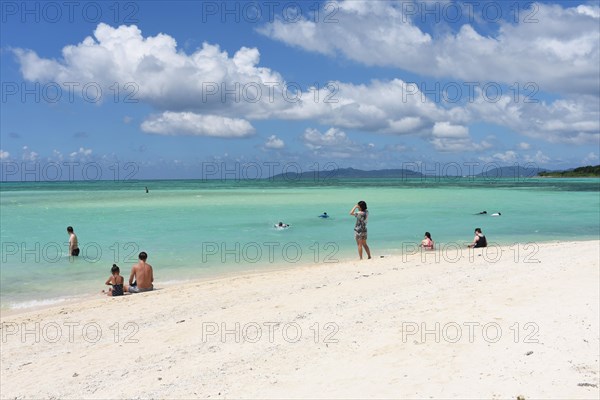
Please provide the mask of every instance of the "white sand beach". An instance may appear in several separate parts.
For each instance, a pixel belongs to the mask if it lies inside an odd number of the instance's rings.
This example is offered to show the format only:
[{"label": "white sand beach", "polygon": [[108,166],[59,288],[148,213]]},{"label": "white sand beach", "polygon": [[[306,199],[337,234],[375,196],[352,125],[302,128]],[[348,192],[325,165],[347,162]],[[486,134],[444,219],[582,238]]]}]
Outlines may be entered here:
[{"label": "white sand beach", "polygon": [[[600,359],[600,240],[503,247],[499,259],[492,250],[485,257],[464,249],[459,260],[453,250],[435,260],[435,254],[385,257],[371,260],[324,264],[229,277],[117,298],[107,297],[2,317],[1,399],[57,398],[78,399],[157,398],[175,399],[206,398],[430,398],[491,399],[498,398],[591,399],[599,397]],[[156,286],[160,288],[160,265],[155,265]]]}]

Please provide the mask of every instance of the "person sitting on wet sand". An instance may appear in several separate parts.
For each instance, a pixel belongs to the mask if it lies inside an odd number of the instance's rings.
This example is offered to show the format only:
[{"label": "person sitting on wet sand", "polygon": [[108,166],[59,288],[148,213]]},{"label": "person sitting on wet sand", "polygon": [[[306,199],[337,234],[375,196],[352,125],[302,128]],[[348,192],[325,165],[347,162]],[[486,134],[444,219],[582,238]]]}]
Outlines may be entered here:
[{"label": "person sitting on wet sand", "polygon": [[139,262],[132,267],[131,273],[129,279],[129,287],[125,290],[131,293],[138,293],[145,292],[153,290],[153,270],[150,264],[146,263],[147,257],[147,252],[139,252]]},{"label": "person sitting on wet sand", "polygon": [[120,275],[120,271],[119,267],[114,263],[111,269],[111,275],[104,284],[113,286],[106,291],[108,296],[122,296],[124,293],[124,278]]},{"label": "person sitting on wet sand", "polygon": [[424,238],[422,241],[420,246],[424,249],[427,250],[434,250],[434,243],[432,239],[431,240],[431,235],[429,232],[425,232]]},{"label": "person sitting on wet sand", "polygon": [[485,236],[480,228],[476,228],[475,231],[475,235],[474,239],[472,243],[468,245],[468,247],[473,248],[478,248],[487,247],[487,240]]}]

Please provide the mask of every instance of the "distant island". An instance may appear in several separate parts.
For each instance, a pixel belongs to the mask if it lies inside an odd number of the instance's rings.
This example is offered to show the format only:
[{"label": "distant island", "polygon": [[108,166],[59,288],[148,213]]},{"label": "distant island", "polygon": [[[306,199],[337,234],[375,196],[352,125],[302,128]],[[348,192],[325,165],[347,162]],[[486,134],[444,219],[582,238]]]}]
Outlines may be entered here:
[{"label": "distant island", "polygon": [[542,177],[600,177],[600,164],[595,166],[588,166],[580,167],[573,169],[561,171],[548,171],[540,172],[538,175]]},{"label": "distant island", "polygon": [[465,174],[468,170],[465,168],[462,175],[455,174],[456,170],[449,168],[447,173],[443,170],[436,174],[424,169],[423,172],[407,169],[362,170],[351,168],[341,168],[324,171],[308,171],[300,173],[292,172],[274,175],[266,179],[277,180],[283,179],[288,180],[296,180],[319,179],[325,180],[336,179],[388,179],[392,178],[409,179],[455,178],[459,177],[468,178],[480,178],[487,179],[504,178],[509,179],[514,178],[561,177],[600,177],[600,165],[595,166],[587,166],[561,171],[552,171],[536,167],[509,166],[505,167],[491,168],[478,173]]},{"label": "distant island", "polygon": [[300,173],[292,172],[284,173],[275,175],[268,179],[304,180],[317,178],[325,180],[330,179],[353,179],[376,178],[421,178],[426,176],[418,171],[407,169],[392,169],[374,170],[368,171],[351,168],[340,168],[336,169],[317,171],[309,171]]},{"label": "distant island", "polygon": [[456,178],[460,177],[467,178],[483,178],[487,179],[504,178],[530,178],[537,177],[540,172],[545,170],[537,168],[516,166],[493,168],[484,171],[480,173],[474,173],[466,167],[462,170],[452,167],[445,171],[445,165],[437,165],[438,173],[434,173],[436,168],[422,169],[424,173],[415,170],[407,169],[362,170],[353,168],[341,168],[324,171],[309,171],[301,173],[291,172],[274,175],[267,179],[276,180],[282,179],[289,180],[303,180],[319,178],[324,180],[335,179],[392,179],[396,178],[405,179],[425,179]]}]

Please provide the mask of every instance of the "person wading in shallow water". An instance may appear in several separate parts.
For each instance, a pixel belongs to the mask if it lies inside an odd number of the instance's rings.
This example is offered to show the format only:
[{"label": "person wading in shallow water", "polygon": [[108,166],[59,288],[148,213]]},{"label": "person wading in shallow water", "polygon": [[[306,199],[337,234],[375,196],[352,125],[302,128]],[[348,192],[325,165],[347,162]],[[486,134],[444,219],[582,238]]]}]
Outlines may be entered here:
[{"label": "person wading in shallow water", "polygon": [[72,256],[79,256],[80,250],[78,246],[78,239],[74,232],[74,230],[72,226],[68,226],[67,228],[67,232],[69,235],[69,255]]},{"label": "person wading in shallow water", "polygon": [[355,216],[356,220],[354,231],[355,231],[355,238],[357,242],[359,257],[362,261],[363,258],[363,247],[366,252],[369,260],[371,259],[371,255],[369,246],[367,244],[367,227],[368,215],[367,204],[363,201],[359,201],[357,205],[354,206],[349,214]]}]

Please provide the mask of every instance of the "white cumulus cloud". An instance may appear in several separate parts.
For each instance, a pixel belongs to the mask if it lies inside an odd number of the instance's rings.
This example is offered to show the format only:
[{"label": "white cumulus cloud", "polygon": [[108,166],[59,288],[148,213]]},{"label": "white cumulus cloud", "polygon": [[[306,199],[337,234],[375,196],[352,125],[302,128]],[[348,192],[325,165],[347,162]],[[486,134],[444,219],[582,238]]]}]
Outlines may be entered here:
[{"label": "white cumulus cloud", "polygon": [[264,145],[266,148],[273,149],[281,149],[285,147],[285,144],[283,140],[279,138],[275,135],[272,135],[267,138],[267,140]]},{"label": "white cumulus cloud", "polygon": [[521,142],[518,144],[518,148],[524,150],[526,150],[530,149],[531,145],[529,143],[525,142]]},{"label": "white cumulus cloud", "polygon": [[[81,147],[76,151],[72,152],[68,155],[72,158],[86,159],[87,158],[93,153],[92,149],[87,149],[83,147]],[[55,150],[55,155],[60,155],[58,154],[60,153]]]},{"label": "white cumulus cloud", "polygon": [[141,128],[144,132],[163,135],[182,135],[205,136],[228,138],[237,138],[250,136],[254,133],[254,129],[250,123],[244,119],[223,117],[215,115],[206,115],[189,112],[171,112],[167,111],[159,115],[152,116],[146,120],[141,124]]},{"label": "white cumulus cloud", "polygon": [[[322,20],[312,21],[306,16],[296,23],[287,23],[281,17],[259,28],[259,32],[271,38],[308,51],[331,55],[341,54],[347,58],[369,66],[389,66],[425,75],[483,82],[502,82],[507,84],[533,82],[546,91],[597,94],[600,83],[598,68],[600,61],[600,43],[598,29],[600,10],[597,4],[581,5],[573,7],[532,2],[530,10],[523,10],[517,23],[511,20],[502,19],[497,22],[499,30],[493,35],[479,33],[473,25],[464,24],[454,33],[448,23],[434,35],[424,32],[414,22],[425,17],[422,13],[409,14],[406,1],[370,1],[340,0],[325,3],[320,12],[327,15],[327,9],[336,9],[336,23],[328,23]],[[435,8],[421,1],[419,11]],[[442,19],[440,26],[444,26],[442,15],[438,12],[437,17]],[[533,14],[536,21],[525,20]]]},{"label": "white cumulus cloud", "polygon": [[37,152],[33,151],[27,146],[23,146],[22,150],[22,160],[26,161],[35,162],[38,158],[39,154]]}]

